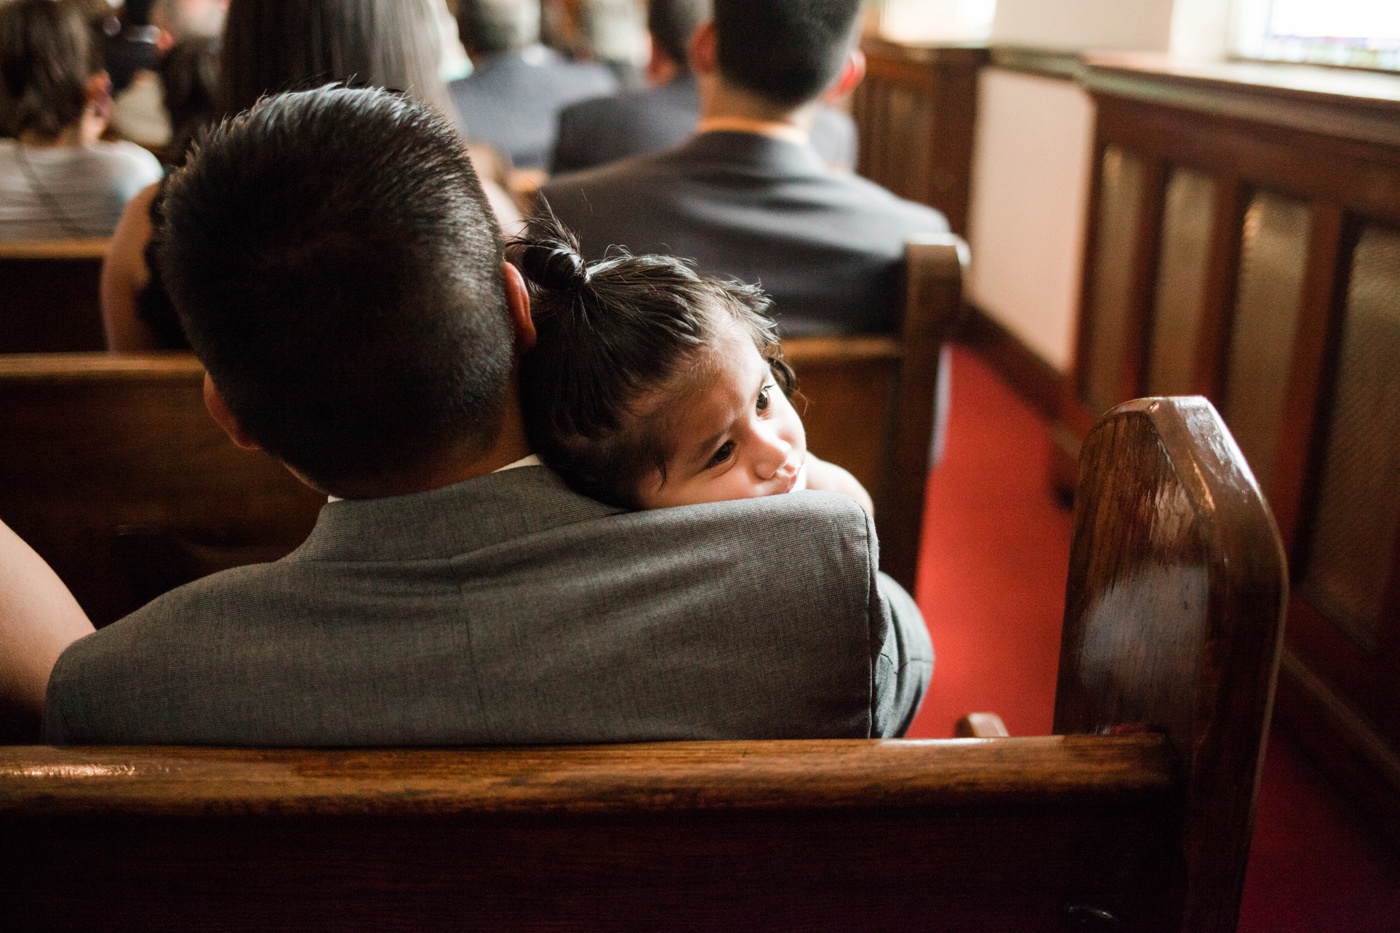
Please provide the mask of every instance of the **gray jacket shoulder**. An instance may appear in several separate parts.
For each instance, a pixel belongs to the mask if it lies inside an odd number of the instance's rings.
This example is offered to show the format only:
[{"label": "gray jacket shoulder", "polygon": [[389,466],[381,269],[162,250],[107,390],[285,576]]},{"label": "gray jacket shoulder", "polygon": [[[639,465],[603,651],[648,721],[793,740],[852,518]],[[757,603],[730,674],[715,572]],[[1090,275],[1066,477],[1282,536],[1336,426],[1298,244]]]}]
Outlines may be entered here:
[{"label": "gray jacket shoulder", "polygon": [[225,572],[172,592],[129,617],[69,647],[52,672],[44,724],[46,741],[349,745],[620,741],[687,738],[834,737],[891,734],[906,727],[928,678],[923,621],[882,591],[872,527],[862,511],[837,495],[804,493],[749,502],[615,515],[571,506],[561,494],[544,520],[527,518],[507,532],[438,553],[348,561],[331,546],[283,561]]}]

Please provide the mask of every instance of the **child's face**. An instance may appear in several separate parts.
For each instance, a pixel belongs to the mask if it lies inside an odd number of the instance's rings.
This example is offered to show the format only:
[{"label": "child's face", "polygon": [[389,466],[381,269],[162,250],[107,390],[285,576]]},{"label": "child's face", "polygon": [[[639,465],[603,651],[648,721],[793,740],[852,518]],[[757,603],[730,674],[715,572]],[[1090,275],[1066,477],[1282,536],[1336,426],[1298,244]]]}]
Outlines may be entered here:
[{"label": "child's face", "polygon": [[721,357],[709,382],[685,399],[682,410],[675,413],[672,428],[678,438],[663,481],[659,471],[645,479],[639,497],[642,507],[649,509],[755,497],[789,492],[796,488],[807,453],[803,423],[750,339],[736,334],[717,350]]}]

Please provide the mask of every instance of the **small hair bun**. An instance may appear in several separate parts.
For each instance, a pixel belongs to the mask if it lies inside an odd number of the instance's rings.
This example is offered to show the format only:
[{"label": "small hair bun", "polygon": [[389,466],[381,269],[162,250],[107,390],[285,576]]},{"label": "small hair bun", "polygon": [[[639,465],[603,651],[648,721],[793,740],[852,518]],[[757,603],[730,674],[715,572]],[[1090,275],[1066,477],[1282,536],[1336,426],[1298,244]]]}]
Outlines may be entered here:
[{"label": "small hair bun", "polygon": [[584,258],[569,244],[555,240],[545,240],[527,244],[521,256],[521,265],[527,277],[541,287],[552,290],[565,291],[582,288],[589,285],[591,276]]}]

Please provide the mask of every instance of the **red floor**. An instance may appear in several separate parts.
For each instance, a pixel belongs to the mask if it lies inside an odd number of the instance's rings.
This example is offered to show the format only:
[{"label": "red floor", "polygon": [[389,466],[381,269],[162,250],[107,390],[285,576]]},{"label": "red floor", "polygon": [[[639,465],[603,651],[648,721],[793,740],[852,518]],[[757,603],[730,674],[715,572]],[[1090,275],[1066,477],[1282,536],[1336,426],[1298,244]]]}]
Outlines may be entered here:
[{"label": "red floor", "polygon": [[[975,710],[999,712],[1012,734],[1031,735],[1050,732],[1071,516],[1055,505],[1046,483],[1049,440],[1043,423],[975,356],[960,347],[955,354],[953,399],[945,458],[930,478],[927,524],[917,596],[929,625],[937,654],[932,688],[909,734],[914,737],[948,737],[958,716]],[[1400,850],[1384,844],[1280,731],[1271,735],[1240,925],[1240,933],[1393,933],[1400,930]]]}]

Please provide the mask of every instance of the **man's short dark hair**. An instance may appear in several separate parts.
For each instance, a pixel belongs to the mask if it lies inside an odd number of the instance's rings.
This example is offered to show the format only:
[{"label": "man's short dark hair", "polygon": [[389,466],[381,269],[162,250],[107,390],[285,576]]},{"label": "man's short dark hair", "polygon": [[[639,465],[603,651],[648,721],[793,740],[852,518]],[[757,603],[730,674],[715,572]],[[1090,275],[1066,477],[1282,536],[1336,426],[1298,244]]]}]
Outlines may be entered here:
[{"label": "man's short dark hair", "polygon": [[539,41],[541,24],[540,0],[459,0],[458,15],[459,38],[470,53],[493,54],[520,49]]},{"label": "man's short dark hair", "polygon": [[59,0],[15,0],[0,4],[0,95],[5,98],[0,105],[10,126],[0,128],[16,135],[30,130],[43,139],[51,139],[81,120],[87,105],[87,82],[102,69],[101,49],[79,5]]},{"label": "man's short dark hair", "polygon": [[817,98],[839,74],[854,40],[862,0],[714,0],[714,21],[717,38],[719,70],[726,80],[776,105],[792,109]]},{"label": "man's short dark hair", "polygon": [[504,297],[500,233],[459,136],[426,106],[385,90],[331,87],[271,97],[219,126],[167,182],[158,262],[190,342],[246,434],[327,492],[347,495],[434,465],[451,451],[488,448],[498,432],[513,356],[513,334]]},{"label": "man's short dark hair", "polygon": [[674,62],[683,67],[688,67],[689,42],[697,28],[712,17],[712,0],[651,0],[648,7],[648,30],[657,46]]}]

